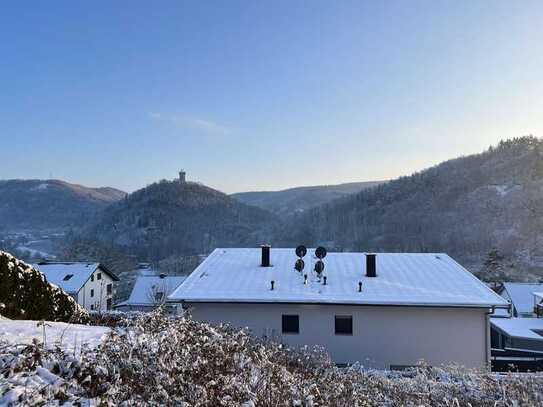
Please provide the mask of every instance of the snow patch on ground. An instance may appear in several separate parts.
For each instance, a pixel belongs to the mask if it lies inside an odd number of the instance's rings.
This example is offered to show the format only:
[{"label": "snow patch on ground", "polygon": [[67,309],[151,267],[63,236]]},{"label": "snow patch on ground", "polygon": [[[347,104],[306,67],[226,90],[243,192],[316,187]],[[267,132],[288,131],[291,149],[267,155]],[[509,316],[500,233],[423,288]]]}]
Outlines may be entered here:
[{"label": "snow patch on ground", "polygon": [[[108,327],[91,326],[45,321],[45,346],[52,349],[58,345],[65,351],[73,354],[81,352],[82,347],[91,348],[97,347],[105,338],[110,331]],[[35,339],[40,344],[44,342],[44,327],[40,321],[18,320],[10,320],[0,319],[0,343],[6,343],[10,345],[16,345],[31,344]]]}]

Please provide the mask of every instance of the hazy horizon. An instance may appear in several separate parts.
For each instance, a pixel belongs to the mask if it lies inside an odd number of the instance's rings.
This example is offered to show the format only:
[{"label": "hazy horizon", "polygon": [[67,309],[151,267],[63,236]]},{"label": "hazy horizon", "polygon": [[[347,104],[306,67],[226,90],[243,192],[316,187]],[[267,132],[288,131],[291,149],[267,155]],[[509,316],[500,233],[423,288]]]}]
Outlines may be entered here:
[{"label": "hazy horizon", "polygon": [[113,187],[130,192],[160,179],[173,179],[182,167],[189,178],[228,193],[285,189],[293,187],[393,179],[462,155],[478,153],[501,140],[531,134],[542,137],[543,56],[539,39],[543,37],[543,3],[532,0],[516,4],[504,1],[415,2],[268,2],[233,1],[228,3],[172,2],[126,2],[77,4],[63,0],[55,3],[5,4],[0,19],[1,49],[7,63],[0,64],[0,140],[6,151],[0,169],[0,179],[59,179],[87,186]]}]

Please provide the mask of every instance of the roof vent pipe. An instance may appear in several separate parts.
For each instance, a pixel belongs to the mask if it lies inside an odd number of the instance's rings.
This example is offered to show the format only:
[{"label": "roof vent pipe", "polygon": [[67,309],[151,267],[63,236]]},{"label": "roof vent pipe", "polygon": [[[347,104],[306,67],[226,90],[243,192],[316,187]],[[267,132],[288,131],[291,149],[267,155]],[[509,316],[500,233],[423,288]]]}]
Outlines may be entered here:
[{"label": "roof vent pipe", "polygon": [[327,276],[324,276],[323,279],[323,285],[327,285]]},{"label": "roof vent pipe", "polygon": [[307,284],[307,280],[308,276],[307,274],[304,274],[304,284]]},{"label": "roof vent pipe", "polygon": [[358,287],[359,285],[358,292],[362,292],[362,282],[360,281],[359,280]]},{"label": "roof vent pipe", "polygon": [[271,282],[271,290],[274,290],[274,286],[275,282],[273,279]]},{"label": "roof vent pipe", "polygon": [[377,276],[376,269],[376,254],[374,253],[367,253],[366,256],[366,276],[369,277],[375,277]]},{"label": "roof vent pipe", "polygon": [[270,256],[271,246],[269,245],[261,245],[261,267],[270,267]]}]

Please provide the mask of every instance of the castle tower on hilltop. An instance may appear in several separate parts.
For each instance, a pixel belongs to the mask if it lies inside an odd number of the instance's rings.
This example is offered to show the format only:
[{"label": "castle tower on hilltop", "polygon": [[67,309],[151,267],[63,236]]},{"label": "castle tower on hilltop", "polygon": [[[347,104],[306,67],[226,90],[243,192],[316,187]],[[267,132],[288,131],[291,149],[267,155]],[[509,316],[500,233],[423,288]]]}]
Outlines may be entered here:
[{"label": "castle tower on hilltop", "polygon": [[179,171],[179,182],[182,183],[186,183],[186,172],[184,170],[180,170],[182,171]]}]

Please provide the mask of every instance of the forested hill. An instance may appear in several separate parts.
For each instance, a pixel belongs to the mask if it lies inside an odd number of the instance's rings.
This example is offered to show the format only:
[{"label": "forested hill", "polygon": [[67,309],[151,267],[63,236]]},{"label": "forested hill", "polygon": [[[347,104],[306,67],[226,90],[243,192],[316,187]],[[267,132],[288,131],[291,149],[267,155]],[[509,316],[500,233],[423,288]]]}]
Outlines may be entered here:
[{"label": "forested hill", "polygon": [[124,247],[139,258],[151,260],[159,260],[172,255],[209,253],[215,247],[244,246],[253,246],[263,242],[269,234],[269,229],[275,218],[272,214],[259,208],[243,204],[223,193],[200,184],[165,180],[150,185],[129,195],[123,200],[107,208],[102,212],[99,221],[89,226],[86,231],[85,238],[94,239]]},{"label": "forested hill", "polygon": [[70,227],[77,227],[90,220],[101,210],[108,205],[124,197],[126,193],[112,188],[91,188],[78,185],[59,180],[1,180],[0,185],[0,227],[4,230],[12,230],[19,231],[25,229],[37,230],[42,229],[62,229]]},{"label": "forested hill", "polygon": [[530,136],[506,141],[482,153],[454,159],[415,174],[398,179],[309,211],[288,221],[278,233],[278,241],[285,245],[293,245],[303,243],[312,245],[325,243],[332,247],[349,250],[404,251],[444,251],[461,258],[471,255],[484,255],[494,246],[506,255],[515,255],[534,260],[543,254],[543,141]]},{"label": "forested hill", "polygon": [[364,189],[381,184],[383,181],[371,181],[367,182],[358,182],[346,183],[335,185],[327,185],[300,187],[276,191],[245,192],[233,194],[231,196],[246,204],[260,207],[273,212],[281,216],[290,215],[297,212],[302,212],[306,210],[329,202],[336,199],[357,193]]}]

